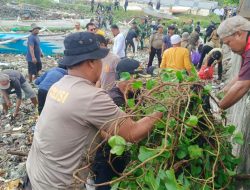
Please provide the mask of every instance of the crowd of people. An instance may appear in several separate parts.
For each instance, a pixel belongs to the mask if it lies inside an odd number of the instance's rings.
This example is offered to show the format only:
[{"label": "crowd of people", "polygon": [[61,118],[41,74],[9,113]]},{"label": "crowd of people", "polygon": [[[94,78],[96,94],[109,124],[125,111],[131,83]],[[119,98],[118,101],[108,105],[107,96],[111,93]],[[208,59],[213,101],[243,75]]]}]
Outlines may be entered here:
[{"label": "crowd of people", "polygon": [[[145,72],[151,73],[152,69],[158,68],[163,69],[168,68],[181,71],[185,70],[188,75],[192,75],[191,69],[195,67],[201,80],[212,80],[214,75],[214,67],[218,65],[218,80],[222,80],[222,63],[223,57],[222,44],[228,45],[234,53],[241,55],[243,59],[239,75],[222,90],[227,94],[219,103],[220,109],[226,109],[233,105],[247,93],[250,88],[250,22],[241,16],[235,16],[224,21],[218,27],[212,22],[205,32],[205,38],[202,40],[200,21],[193,25],[193,20],[185,23],[181,29],[175,24],[164,26],[159,19],[156,23],[145,17],[139,19],[140,23],[133,21],[126,35],[116,24],[110,23],[110,29],[113,36],[112,40],[106,38],[105,33],[102,29],[103,25],[99,18],[97,23],[93,20],[86,25],[86,31],[82,29],[79,22],[75,23],[75,28],[64,40],[64,57],[58,61],[58,66],[50,69],[41,74],[43,53],[40,47],[39,33],[40,27],[32,23],[31,34],[28,39],[26,57],[29,77],[27,81],[21,72],[16,70],[4,70],[0,72],[1,101],[5,115],[12,106],[11,94],[16,94],[16,107],[13,117],[17,118],[23,98],[22,90],[26,98],[30,99],[40,115],[35,128],[33,142],[26,165],[27,171],[27,177],[24,185],[26,190],[63,189],[71,189],[75,187],[72,176],[74,171],[86,162],[82,157],[99,142],[92,142],[100,129],[102,139],[117,134],[129,142],[136,143],[145,138],[152,130],[155,122],[161,118],[163,113],[156,112],[136,122],[120,108],[125,105],[125,99],[136,94],[131,89],[130,84],[134,81],[133,76],[140,68],[145,68]],[[122,172],[126,165],[126,155],[118,159],[113,159],[113,168],[108,164],[110,149],[106,143],[97,150],[92,170],[95,174],[95,184],[106,182],[118,175],[113,170],[115,166],[117,172]],[[146,49],[145,38],[149,38],[148,53],[144,52],[144,56],[148,56],[148,62],[145,66],[133,57],[128,57],[128,48],[132,47],[133,56],[137,50],[138,45],[142,51]],[[102,11],[111,12],[111,8],[97,4],[97,15],[103,15]],[[130,80],[124,81],[120,75],[124,72],[128,72],[132,76]],[[38,89],[38,96],[32,88],[33,80]],[[95,0],[91,0],[91,11],[94,11]],[[102,190],[110,189],[109,185],[96,188]],[[153,64],[155,55],[157,56],[158,64]],[[119,2],[115,1],[114,7],[119,8]],[[112,42],[112,50],[107,48]],[[83,174],[88,176],[88,171]],[[128,0],[124,4],[128,6]]]}]

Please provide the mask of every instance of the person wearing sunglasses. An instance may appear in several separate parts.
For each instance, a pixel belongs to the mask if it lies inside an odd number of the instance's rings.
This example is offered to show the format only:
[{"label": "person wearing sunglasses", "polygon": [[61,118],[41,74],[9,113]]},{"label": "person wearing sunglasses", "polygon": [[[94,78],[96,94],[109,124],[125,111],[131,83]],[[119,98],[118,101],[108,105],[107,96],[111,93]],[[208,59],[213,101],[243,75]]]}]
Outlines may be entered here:
[{"label": "person wearing sunglasses", "polygon": [[95,34],[97,29],[95,24],[90,22],[90,24],[89,22],[86,26],[87,32],[90,32]]}]

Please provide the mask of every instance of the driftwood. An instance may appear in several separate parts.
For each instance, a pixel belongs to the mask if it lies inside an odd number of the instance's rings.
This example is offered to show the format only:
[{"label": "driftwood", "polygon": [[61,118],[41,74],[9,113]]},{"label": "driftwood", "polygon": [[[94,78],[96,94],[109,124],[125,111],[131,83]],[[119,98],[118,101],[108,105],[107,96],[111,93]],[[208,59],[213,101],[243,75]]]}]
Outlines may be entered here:
[{"label": "driftwood", "polygon": [[233,177],[236,179],[239,180],[249,180],[250,178],[250,174],[240,174]]},{"label": "driftwood", "polygon": [[23,152],[19,151],[14,151],[8,150],[7,153],[12,155],[23,156],[28,156],[28,153]]}]

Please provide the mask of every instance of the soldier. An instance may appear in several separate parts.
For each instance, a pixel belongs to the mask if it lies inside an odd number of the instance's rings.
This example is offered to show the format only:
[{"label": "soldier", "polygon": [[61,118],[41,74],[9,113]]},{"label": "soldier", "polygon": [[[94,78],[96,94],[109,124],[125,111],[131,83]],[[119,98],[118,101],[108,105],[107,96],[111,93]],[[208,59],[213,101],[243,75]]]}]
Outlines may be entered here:
[{"label": "soldier", "polygon": [[161,5],[160,0],[158,0],[157,4],[156,5],[156,10],[160,10]]},{"label": "soldier", "polygon": [[128,4],[128,0],[125,0],[124,7],[125,13],[127,10]]},{"label": "soldier", "polygon": [[94,2],[95,4],[94,0],[91,0],[91,11],[93,14],[94,10]]},{"label": "soldier", "polygon": [[117,0],[115,0],[114,5],[114,10],[119,10],[119,1]]},{"label": "soldier", "polygon": [[141,23],[139,24],[139,28],[141,32],[140,35],[140,47],[142,51],[144,47],[144,41],[146,37],[147,31],[146,33],[147,29],[147,26],[145,22],[145,19],[143,18],[141,18]]}]

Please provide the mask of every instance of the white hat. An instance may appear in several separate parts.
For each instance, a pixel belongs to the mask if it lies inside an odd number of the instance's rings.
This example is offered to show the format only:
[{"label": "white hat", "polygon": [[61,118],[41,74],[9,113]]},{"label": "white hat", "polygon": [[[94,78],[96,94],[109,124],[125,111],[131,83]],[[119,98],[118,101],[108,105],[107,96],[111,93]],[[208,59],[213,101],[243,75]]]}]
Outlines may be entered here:
[{"label": "white hat", "polygon": [[[0,73],[0,82],[9,81],[10,79],[8,75],[3,73]],[[5,85],[1,85],[0,83],[0,89],[3,90],[8,89],[10,86],[10,81],[9,83]]]},{"label": "white hat", "polygon": [[173,45],[177,44],[181,42],[181,37],[178,35],[175,35],[171,36],[171,44]]}]

